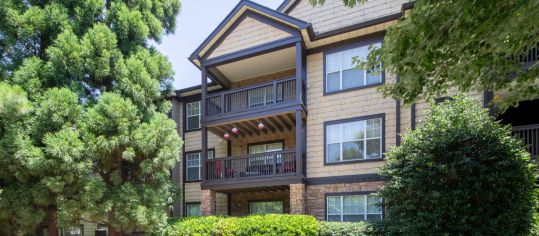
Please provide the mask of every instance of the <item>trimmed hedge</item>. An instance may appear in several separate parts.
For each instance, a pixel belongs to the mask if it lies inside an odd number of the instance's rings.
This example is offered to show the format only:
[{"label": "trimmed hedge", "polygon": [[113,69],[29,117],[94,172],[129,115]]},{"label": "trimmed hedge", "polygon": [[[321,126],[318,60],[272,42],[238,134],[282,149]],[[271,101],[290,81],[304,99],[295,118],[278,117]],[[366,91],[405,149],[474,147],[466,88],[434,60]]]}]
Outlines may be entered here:
[{"label": "trimmed hedge", "polygon": [[243,217],[210,216],[202,217],[190,217],[178,220],[167,229],[167,236],[174,236],[192,235],[197,236],[222,236],[273,235],[291,235],[313,236],[317,235],[322,236],[356,236],[373,235],[374,229],[370,223],[362,222],[355,223],[327,222],[319,222],[314,217],[307,215],[284,215],[270,214],[268,215],[254,215]]},{"label": "trimmed hedge", "polygon": [[198,236],[213,235],[225,236],[238,235],[303,235],[307,236],[312,235],[318,235],[318,222],[314,217],[305,215],[280,215],[271,214],[267,215],[253,215],[245,217],[227,217],[219,216],[191,217],[183,219],[175,223],[168,231],[168,235],[173,236],[194,235]]}]

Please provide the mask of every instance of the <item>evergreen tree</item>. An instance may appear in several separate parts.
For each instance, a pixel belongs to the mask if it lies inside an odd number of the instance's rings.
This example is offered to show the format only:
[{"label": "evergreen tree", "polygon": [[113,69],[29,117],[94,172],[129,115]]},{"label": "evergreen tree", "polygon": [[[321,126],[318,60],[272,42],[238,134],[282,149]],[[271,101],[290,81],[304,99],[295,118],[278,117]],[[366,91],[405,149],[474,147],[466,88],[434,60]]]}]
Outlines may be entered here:
[{"label": "evergreen tree", "polygon": [[33,231],[38,224],[46,219],[51,235],[55,235],[57,226],[68,227],[75,224],[84,214],[107,221],[113,234],[135,230],[153,231],[165,222],[167,208],[176,192],[168,176],[179,155],[180,141],[173,122],[164,115],[170,111],[170,103],[163,99],[162,94],[170,92],[173,73],[169,61],[149,44],[150,40],[158,42],[163,35],[174,31],[176,18],[180,7],[179,0],[149,0],[143,1],[111,0],[35,1],[8,0],[0,2],[0,76],[0,147],[3,151],[0,155],[0,187],[3,191],[0,200],[0,225],[10,233]]}]

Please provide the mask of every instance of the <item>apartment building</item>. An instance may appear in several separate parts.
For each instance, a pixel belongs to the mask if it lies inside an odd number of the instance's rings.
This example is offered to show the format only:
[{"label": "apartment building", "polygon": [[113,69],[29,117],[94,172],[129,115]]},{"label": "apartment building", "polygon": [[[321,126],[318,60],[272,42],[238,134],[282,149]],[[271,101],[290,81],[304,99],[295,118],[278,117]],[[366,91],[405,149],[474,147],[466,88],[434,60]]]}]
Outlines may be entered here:
[{"label": "apartment building", "polygon": [[[285,0],[278,9],[271,9],[250,1],[242,0],[194,52],[188,59],[201,70],[201,85],[176,91],[171,117],[177,122],[178,131],[184,141],[181,160],[173,171],[173,179],[184,187],[182,199],[175,205],[173,215],[179,217],[197,215],[222,215],[239,216],[260,213],[310,214],[321,220],[336,221],[355,221],[381,219],[385,212],[377,205],[382,199],[376,194],[385,181],[377,172],[384,161],[384,153],[400,143],[400,135],[420,123],[428,104],[423,102],[404,107],[400,101],[384,97],[376,90],[381,85],[396,82],[398,76],[387,73],[373,73],[352,67],[352,57],[366,57],[369,47],[383,44],[385,30],[402,18],[414,5],[405,0],[371,0],[353,8],[345,7],[341,0],[327,0],[324,5],[313,7],[305,0]],[[539,152],[539,118],[522,119],[522,108],[509,111],[501,117],[502,121],[518,125],[515,130],[530,146],[530,152],[536,156]],[[486,105],[495,95],[490,92],[469,95]],[[526,102],[525,110],[538,108],[538,100]],[[537,61],[537,49],[529,54]]]}]

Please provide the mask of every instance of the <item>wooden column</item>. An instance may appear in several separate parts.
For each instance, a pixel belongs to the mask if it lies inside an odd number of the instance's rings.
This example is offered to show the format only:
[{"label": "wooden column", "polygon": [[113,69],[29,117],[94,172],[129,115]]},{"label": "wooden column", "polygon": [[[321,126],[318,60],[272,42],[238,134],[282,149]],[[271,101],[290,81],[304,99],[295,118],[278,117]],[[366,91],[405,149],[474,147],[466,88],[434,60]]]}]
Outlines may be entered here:
[{"label": "wooden column", "polygon": [[299,105],[300,102],[301,104],[302,98],[302,88],[303,68],[303,52],[302,43],[300,42],[296,42],[295,50],[296,50],[295,56],[296,58],[295,67],[296,65],[296,99]]},{"label": "wooden column", "polygon": [[205,66],[201,66],[201,70],[202,74],[201,79],[201,100],[200,104],[201,134],[202,139],[201,156],[202,167],[201,168],[201,179],[203,182],[207,179],[206,170],[207,153],[208,141],[208,133],[207,128],[205,124],[206,114],[206,107],[207,85],[207,72]]},{"label": "wooden column", "polygon": [[296,174],[298,176],[302,176],[303,174],[302,152],[303,148],[303,131],[302,133],[303,128],[303,124],[302,111],[300,110],[296,110],[295,114],[296,124],[296,169],[297,167]]}]

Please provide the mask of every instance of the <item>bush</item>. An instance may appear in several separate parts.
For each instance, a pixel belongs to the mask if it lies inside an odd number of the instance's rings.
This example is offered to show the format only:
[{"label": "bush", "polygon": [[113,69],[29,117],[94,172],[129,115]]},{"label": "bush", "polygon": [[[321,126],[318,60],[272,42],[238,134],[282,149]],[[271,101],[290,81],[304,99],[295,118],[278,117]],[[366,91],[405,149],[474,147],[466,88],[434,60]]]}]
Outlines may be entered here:
[{"label": "bush", "polygon": [[268,215],[253,215],[245,217],[229,217],[217,216],[195,217],[186,218],[176,223],[169,230],[169,236],[192,235],[220,235],[224,236],[235,235],[304,235],[317,235],[318,231],[318,226],[317,221],[314,217],[305,215],[277,215],[272,214]]},{"label": "bush", "polygon": [[322,236],[358,236],[371,235],[372,230],[369,224],[365,222],[359,222],[355,223],[347,222],[319,222],[319,235]]},{"label": "bush", "polygon": [[404,136],[402,144],[389,152],[382,170],[388,181],[380,193],[383,198],[387,211],[387,216],[384,221],[384,234],[392,235],[529,235],[533,220],[533,213],[537,203],[533,190],[534,182],[534,167],[520,140],[511,137],[510,127],[503,127],[490,117],[487,110],[480,107],[473,101],[459,96],[452,101],[445,102],[430,109],[424,124]]}]

